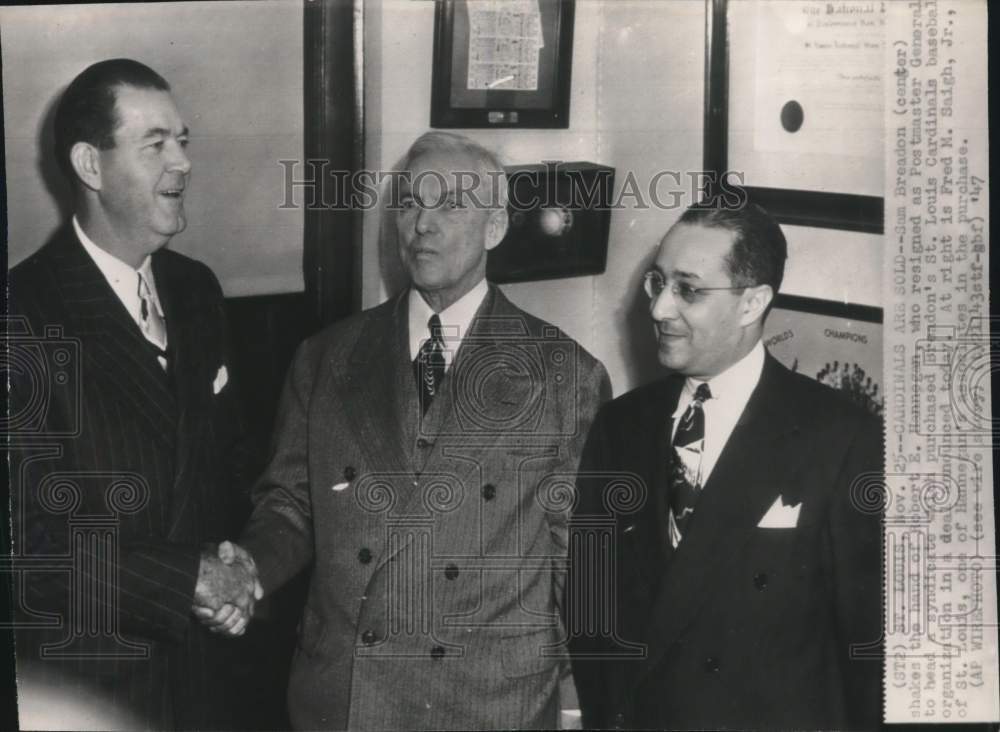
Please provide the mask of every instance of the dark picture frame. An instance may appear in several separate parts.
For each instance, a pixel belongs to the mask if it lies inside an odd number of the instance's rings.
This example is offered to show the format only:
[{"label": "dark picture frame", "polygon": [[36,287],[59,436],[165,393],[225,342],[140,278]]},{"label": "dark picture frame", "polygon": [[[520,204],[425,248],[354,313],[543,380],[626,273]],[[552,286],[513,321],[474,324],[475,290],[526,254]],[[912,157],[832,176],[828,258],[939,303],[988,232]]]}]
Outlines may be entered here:
[{"label": "dark picture frame", "polygon": [[[781,223],[800,226],[808,226],[883,235],[884,198],[875,196],[767,187],[744,186],[750,200],[762,206]],[[729,63],[728,0],[706,0],[710,3],[706,33],[707,48],[706,69],[706,94],[704,140],[704,168],[720,177],[728,172]]]},{"label": "dark picture frame", "polygon": [[882,350],[883,313],[881,308],[783,294],[779,294],[765,325],[763,340],[768,352],[790,369],[840,391],[845,397],[875,416],[883,415],[885,395]]},{"label": "dark picture frame", "polygon": [[[538,28],[532,19],[513,13],[500,21],[499,16],[480,15],[473,21],[466,0],[436,0],[430,125],[436,128],[569,128],[572,55],[575,0],[539,0]],[[542,46],[531,38],[531,29],[540,30]],[[496,39],[485,22],[495,22]]]}]

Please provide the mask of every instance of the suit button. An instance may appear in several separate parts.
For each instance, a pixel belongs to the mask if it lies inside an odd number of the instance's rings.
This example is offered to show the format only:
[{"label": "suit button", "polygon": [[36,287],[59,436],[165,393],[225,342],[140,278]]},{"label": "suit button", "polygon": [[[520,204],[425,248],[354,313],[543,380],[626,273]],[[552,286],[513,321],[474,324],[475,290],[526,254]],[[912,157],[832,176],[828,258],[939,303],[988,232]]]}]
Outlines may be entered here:
[{"label": "suit button", "polygon": [[496,494],[496,487],[492,484],[485,484],[482,489],[482,495],[485,500],[488,501],[492,500]]},{"label": "suit button", "polygon": [[377,638],[375,634],[372,630],[367,630],[362,633],[361,639],[363,643],[368,646],[372,645],[376,642]]},{"label": "suit button", "polygon": [[459,568],[454,564],[450,564],[446,566],[444,574],[448,580],[453,580],[457,578],[459,574]]},{"label": "suit button", "polygon": [[343,475],[344,479],[349,482],[354,480],[356,476],[356,469],[352,466],[348,466],[344,468]]},{"label": "suit button", "polygon": [[366,564],[370,563],[373,557],[372,553],[370,549],[366,547],[362,547],[358,553],[358,559],[362,564]]},{"label": "suit button", "polygon": [[428,448],[431,444],[427,439],[423,438],[418,438],[416,444],[420,449],[424,449]]},{"label": "suit button", "polygon": [[718,673],[720,669],[720,665],[718,659],[714,657],[708,657],[705,661],[704,667],[706,672],[713,673]]},{"label": "suit button", "polygon": [[766,573],[758,573],[753,576],[753,581],[755,588],[759,591],[763,591],[766,587],[768,583],[768,577]]},{"label": "suit button", "polygon": [[439,660],[445,656],[445,649],[440,646],[435,646],[431,649],[430,654],[431,658],[435,660]]}]

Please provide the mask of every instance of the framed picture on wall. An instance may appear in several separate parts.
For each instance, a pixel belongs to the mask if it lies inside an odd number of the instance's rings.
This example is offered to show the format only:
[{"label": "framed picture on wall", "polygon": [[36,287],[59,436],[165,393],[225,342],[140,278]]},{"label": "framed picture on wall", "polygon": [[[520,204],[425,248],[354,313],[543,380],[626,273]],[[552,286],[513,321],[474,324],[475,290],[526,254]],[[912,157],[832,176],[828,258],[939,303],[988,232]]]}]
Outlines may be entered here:
[{"label": "framed picture on wall", "polygon": [[883,234],[883,96],[885,3],[851,0],[832,4],[809,0],[712,0],[708,37],[708,102],[706,110],[705,161],[707,171],[740,173],[751,200],[765,207],[780,223]]},{"label": "framed picture on wall", "polygon": [[882,308],[780,294],[767,318],[763,340],[768,351],[788,368],[841,391],[850,399],[876,416],[882,416],[884,408],[884,391],[882,373]]},{"label": "framed picture on wall", "polygon": [[441,128],[568,128],[569,122],[574,11],[574,0],[442,0],[436,3],[432,81],[431,126]]}]

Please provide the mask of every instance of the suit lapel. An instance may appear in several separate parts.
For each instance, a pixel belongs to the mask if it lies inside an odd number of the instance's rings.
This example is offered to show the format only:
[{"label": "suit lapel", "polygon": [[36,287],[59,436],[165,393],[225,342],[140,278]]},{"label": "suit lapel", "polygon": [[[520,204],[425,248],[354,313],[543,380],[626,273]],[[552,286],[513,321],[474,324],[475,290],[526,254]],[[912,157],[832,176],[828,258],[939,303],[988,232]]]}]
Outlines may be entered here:
[{"label": "suit lapel", "polygon": [[166,443],[173,444],[176,437],[177,414],[174,397],[153,350],[97,266],[83,248],[70,229],[63,232],[54,253],[54,270],[59,280],[70,317],[80,338],[83,360],[92,364],[93,379],[109,384],[102,393],[112,394],[126,402],[132,411],[145,421],[151,432]]},{"label": "suit lapel", "polygon": [[651,670],[670,644],[696,619],[699,610],[723,580],[724,571],[739,553],[767,508],[779,496],[782,473],[788,462],[780,460],[783,442],[789,433],[797,430],[792,409],[783,402],[780,384],[782,367],[768,355],[760,380],[716,464],[699,500],[685,537],[668,562],[648,620],[646,638],[649,648],[649,662],[643,670]]},{"label": "suit lapel", "polygon": [[[466,333],[442,384],[440,392],[421,422],[421,434],[436,441],[441,437],[494,435],[503,428],[503,417],[538,396],[530,393],[537,384],[531,373],[524,372],[517,364],[504,359],[504,353],[510,348],[512,337],[527,336],[526,330],[516,324],[520,314],[498,289],[491,285]],[[427,460],[441,453],[437,449],[427,454]],[[426,459],[418,468],[427,467]]]},{"label": "suit lapel", "polygon": [[[455,473],[455,460],[449,458],[448,448],[461,448],[462,464],[468,467],[454,477],[462,484],[466,484],[469,474],[482,462],[477,458],[496,445],[497,422],[484,422],[477,414],[492,418],[512,412],[511,404],[517,409],[531,409],[531,400],[540,398],[544,391],[530,373],[522,373],[516,368],[496,368],[496,354],[509,347],[512,339],[528,336],[522,324],[518,330],[517,321],[521,314],[494,285],[490,285],[489,291],[472,322],[442,383],[441,390],[421,422],[419,418],[406,420],[408,424],[419,425],[419,435],[434,442],[424,459],[414,454],[411,465],[417,474]],[[393,511],[400,516],[423,514],[421,489],[411,492]],[[410,414],[420,413],[412,369],[408,375],[407,388],[414,395]],[[404,546],[400,546],[382,556],[381,563]],[[404,327],[404,339],[408,355],[408,339]],[[491,368],[481,369],[487,363]]]},{"label": "suit lapel", "polygon": [[167,333],[169,368],[169,379],[177,404],[177,435],[175,455],[174,490],[171,499],[170,513],[172,520],[170,536],[186,527],[185,512],[191,492],[200,482],[188,478],[191,467],[199,462],[193,457],[205,445],[203,431],[212,423],[205,417],[211,411],[211,394],[209,381],[216,372],[211,368],[222,364],[205,365],[205,359],[222,352],[222,347],[215,348],[208,344],[217,336],[202,332],[206,325],[205,308],[201,302],[190,299],[199,295],[190,291],[190,283],[185,282],[182,273],[169,266],[170,262],[159,252],[152,255],[152,268],[159,301],[164,311]]},{"label": "suit lapel", "polygon": [[636,515],[622,516],[619,530],[625,554],[623,558],[629,567],[636,569],[641,576],[644,587],[654,593],[660,583],[663,569],[672,554],[667,526],[667,493],[670,463],[670,446],[673,424],[673,415],[684,381],[682,377],[670,377],[663,385],[663,389],[642,404],[635,426],[635,433],[645,442],[639,451],[642,474],[648,477],[648,495],[644,508]]},{"label": "suit lapel", "polygon": [[419,405],[409,353],[406,296],[404,292],[390,307],[382,308],[367,321],[348,360],[347,372],[338,387],[344,393],[339,404],[355,427],[359,444],[365,452],[369,463],[390,472],[403,473],[410,471],[410,457],[413,449]]}]

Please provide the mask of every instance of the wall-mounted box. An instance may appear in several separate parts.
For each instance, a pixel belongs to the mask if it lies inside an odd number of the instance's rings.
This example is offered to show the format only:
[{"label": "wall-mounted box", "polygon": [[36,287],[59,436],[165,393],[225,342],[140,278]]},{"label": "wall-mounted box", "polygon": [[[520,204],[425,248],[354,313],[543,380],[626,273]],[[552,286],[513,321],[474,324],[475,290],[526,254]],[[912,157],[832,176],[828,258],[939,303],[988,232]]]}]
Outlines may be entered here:
[{"label": "wall-mounted box", "polygon": [[492,282],[506,283],[599,274],[605,272],[615,169],[610,167],[588,162],[552,162],[543,164],[507,166],[506,170],[509,184],[509,230],[503,241],[488,254],[487,275]]}]

